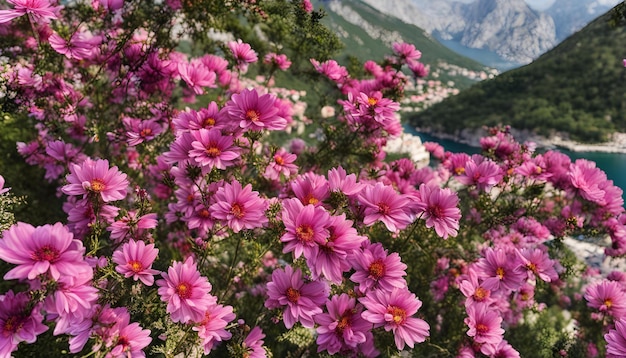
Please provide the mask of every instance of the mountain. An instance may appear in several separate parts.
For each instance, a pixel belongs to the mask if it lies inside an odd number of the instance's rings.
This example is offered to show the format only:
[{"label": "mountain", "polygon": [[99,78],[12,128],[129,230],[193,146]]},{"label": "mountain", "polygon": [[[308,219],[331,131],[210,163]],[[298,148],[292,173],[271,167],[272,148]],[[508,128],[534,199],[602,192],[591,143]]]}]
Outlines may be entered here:
[{"label": "mountain", "polygon": [[621,60],[625,54],[623,46],[626,40],[626,25],[615,27],[610,24],[611,12],[598,18],[529,65],[506,72],[491,80],[480,82],[456,96],[448,98],[409,118],[409,122],[424,130],[439,134],[448,134],[458,140],[471,140],[472,135],[483,126],[510,125],[515,129],[547,137],[558,135],[585,142],[597,142],[605,140],[613,132],[626,132],[626,71]]},{"label": "mountain", "polygon": [[546,14],[552,17],[555,23],[556,31],[556,39],[560,42],[573,33],[579,30],[592,20],[605,13],[617,4],[622,0],[557,0],[546,10]]},{"label": "mountain", "polygon": [[466,88],[480,80],[495,74],[494,70],[451,50],[437,41],[429,34],[422,29],[389,16],[359,0],[345,0],[341,1],[313,1],[315,8],[321,8],[326,12],[326,16],[321,21],[335,32],[346,46],[341,56],[345,65],[348,56],[354,56],[362,62],[366,60],[374,60],[379,61],[392,52],[391,47],[394,42],[405,42],[413,44],[422,52],[421,62],[430,66],[430,79],[437,79],[443,82],[453,81],[456,88]]}]

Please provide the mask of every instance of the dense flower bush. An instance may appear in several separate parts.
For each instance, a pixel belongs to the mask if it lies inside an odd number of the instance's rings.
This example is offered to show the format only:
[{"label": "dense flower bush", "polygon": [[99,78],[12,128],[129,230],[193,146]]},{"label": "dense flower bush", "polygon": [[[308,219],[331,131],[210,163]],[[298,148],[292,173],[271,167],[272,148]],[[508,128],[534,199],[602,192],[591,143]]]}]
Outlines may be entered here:
[{"label": "dense flower bush", "polygon": [[[592,161],[572,160],[557,151],[537,152],[531,143],[517,143],[505,128],[495,128],[481,141],[483,154],[448,153],[435,143],[425,143],[434,161],[432,166],[419,167],[409,159],[387,155],[384,144],[404,131],[397,112],[407,83],[428,73],[415,46],[398,42],[383,63],[370,61],[350,71],[330,57],[339,41],[318,22],[323,14],[306,1],[152,1],[96,0],[59,4],[46,0],[10,0],[0,14],[2,60],[1,73],[3,120],[29,128],[32,137],[16,144],[26,163],[43,168],[42,177],[27,180],[53,182],[62,201],[63,222],[34,225],[11,215],[15,206],[29,200],[0,185],[2,295],[0,299],[0,356],[28,356],[43,352],[100,357],[137,356],[328,356],[391,356],[403,351],[415,356],[503,357],[623,355],[626,351],[626,275],[621,271],[601,272],[584,266],[564,243],[564,238],[581,235],[599,241],[610,237],[607,256],[626,255],[626,221],[622,193]],[[302,79],[311,92],[276,86],[282,81],[297,87]]]}]

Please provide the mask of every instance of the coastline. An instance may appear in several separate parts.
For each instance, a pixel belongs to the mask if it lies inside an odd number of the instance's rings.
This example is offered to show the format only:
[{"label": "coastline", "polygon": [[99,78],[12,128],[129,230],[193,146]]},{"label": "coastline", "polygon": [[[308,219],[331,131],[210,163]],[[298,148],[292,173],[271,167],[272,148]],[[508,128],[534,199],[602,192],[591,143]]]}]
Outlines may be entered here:
[{"label": "coastline", "polygon": [[[519,131],[512,129],[511,131],[514,137],[520,142],[529,141],[534,142],[539,147],[547,149],[564,149],[573,152],[580,152],[617,153],[626,154],[626,133],[613,133],[610,141],[599,143],[582,143],[562,138],[558,135],[551,138],[547,138],[531,134],[526,131]],[[482,129],[479,129],[471,131],[467,129],[460,131],[459,135],[453,135],[445,133],[439,133],[428,128],[412,127],[415,131],[424,133],[437,138],[449,140],[475,147],[480,147],[480,138],[486,134]]]}]

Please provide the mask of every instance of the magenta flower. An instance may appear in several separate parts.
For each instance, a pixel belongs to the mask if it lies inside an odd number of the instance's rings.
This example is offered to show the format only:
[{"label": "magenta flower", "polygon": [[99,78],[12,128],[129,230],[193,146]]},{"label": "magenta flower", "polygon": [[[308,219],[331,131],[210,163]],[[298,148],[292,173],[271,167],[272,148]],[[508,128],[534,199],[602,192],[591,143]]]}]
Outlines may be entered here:
[{"label": "magenta flower", "polygon": [[466,307],[468,316],[464,321],[469,328],[467,335],[473,338],[476,343],[487,344],[497,346],[503,339],[504,330],[501,327],[502,318],[497,310],[486,304],[478,303]]},{"label": "magenta flower", "polygon": [[421,184],[417,194],[419,211],[422,211],[422,217],[426,222],[426,228],[434,227],[437,234],[445,240],[450,236],[456,236],[459,228],[459,220],[461,217],[461,213],[458,207],[459,199],[456,193],[447,188],[443,189],[437,186]]},{"label": "magenta flower", "polygon": [[355,299],[344,293],[340,295],[334,295],[326,304],[327,312],[316,315],[315,320],[318,325],[317,330],[317,335],[318,353],[326,349],[331,356],[341,351],[356,351],[358,345],[366,341],[366,334],[372,327],[371,323],[362,318],[361,315],[363,308],[360,304],[357,305]]},{"label": "magenta flower", "polygon": [[204,318],[199,324],[193,327],[193,330],[198,332],[198,335],[202,341],[203,348],[205,354],[209,354],[212,349],[220,342],[231,338],[232,334],[225,329],[228,323],[236,317],[231,306],[225,306],[217,304],[212,304],[205,313]]},{"label": "magenta flower", "polygon": [[459,182],[465,185],[476,185],[477,189],[483,191],[487,191],[502,180],[503,176],[502,169],[494,162],[478,155],[474,155],[465,164],[462,174],[456,177]]},{"label": "magenta flower", "polygon": [[27,14],[31,16],[34,22],[48,23],[53,19],[58,19],[57,13],[61,7],[53,6],[50,0],[5,0],[9,3],[14,5],[14,9],[4,10],[0,10],[0,24],[8,22],[13,19]]},{"label": "magenta flower", "polygon": [[482,287],[493,292],[501,289],[505,291],[516,291],[527,277],[527,273],[520,269],[521,262],[517,254],[508,255],[504,249],[499,248],[495,249],[488,247],[483,254],[485,256],[478,260],[474,267],[478,275],[482,280]]},{"label": "magenta flower", "polygon": [[329,188],[331,192],[340,192],[348,196],[357,195],[366,185],[358,182],[355,174],[348,174],[340,165],[339,167],[330,169],[328,172],[328,182]]},{"label": "magenta flower", "polygon": [[265,307],[270,309],[279,308],[284,308],[283,315],[283,319],[285,326],[289,329],[293,327],[296,322],[300,322],[305,328],[312,328],[315,326],[314,317],[323,312],[321,307],[327,299],[329,292],[329,287],[325,282],[316,281],[305,283],[302,277],[302,271],[299,269],[294,269],[289,265],[282,269],[275,269],[272,273],[272,279],[267,285],[267,291],[268,297],[265,303]]},{"label": "magenta flower", "polygon": [[396,120],[395,113],[401,108],[399,103],[383,97],[381,92],[375,92],[369,95],[361,91],[356,98],[357,106],[357,111],[351,115],[366,118],[371,118],[377,122],[383,124],[394,121]]},{"label": "magenta flower", "polygon": [[339,83],[343,82],[347,80],[349,76],[348,72],[346,68],[340,65],[334,60],[328,60],[320,64],[316,59],[310,59],[310,61],[318,72],[324,75],[333,81]]},{"label": "magenta flower", "polygon": [[357,289],[360,293],[365,293],[371,290],[383,290],[390,291],[396,288],[407,288],[407,283],[403,277],[406,276],[406,265],[402,263],[399,254],[395,252],[387,256],[387,250],[383,248],[382,243],[367,243],[361,252],[354,252],[351,262],[356,272],[349,279],[359,285]]},{"label": "magenta flower", "polygon": [[154,276],[160,272],[151,268],[153,263],[157,256],[159,250],[155,248],[153,244],[146,245],[143,241],[138,241],[130,240],[122,246],[123,247],[113,252],[112,261],[118,265],[114,269],[127,278],[132,277],[135,281],[140,280],[147,286],[151,286],[154,282]]},{"label": "magenta flower", "polygon": [[555,269],[555,261],[550,259],[549,255],[546,251],[539,248],[524,248],[519,251],[520,257],[522,260],[522,265],[529,271],[529,275],[538,276],[542,281],[549,282],[556,281],[558,278],[558,274]]},{"label": "magenta flower", "polygon": [[595,162],[584,159],[578,159],[570,165],[568,174],[572,185],[579,190],[578,191],[583,198],[587,200],[601,205],[605,205],[605,192],[601,188],[607,180],[606,174],[601,169],[597,168]]},{"label": "magenta flower", "polygon": [[136,210],[132,210],[127,212],[125,216],[111,224],[106,230],[111,232],[110,238],[115,240],[114,241],[119,242],[128,237],[135,239],[141,238],[148,230],[157,227],[157,214],[151,213],[138,217]]},{"label": "magenta flower", "polygon": [[203,87],[209,87],[213,88],[216,87],[216,73],[208,69],[200,59],[193,59],[190,63],[182,62],[178,63],[178,72],[180,76],[189,88],[193,90],[195,94],[199,95],[204,93]]},{"label": "magenta flower", "polygon": [[176,261],[168,269],[168,273],[161,273],[162,279],[155,281],[159,287],[158,291],[162,301],[167,302],[167,312],[171,314],[171,319],[175,322],[186,323],[190,321],[195,322],[202,322],[209,307],[216,302],[216,298],[209,294],[212,288],[206,277],[201,276],[192,257],[188,257],[184,263]]},{"label": "magenta flower", "polygon": [[114,201],[124,199],[127,193],[128,182],[126,174],[120,172],[116,166],[109,168],[109,164],[108,160],[92,160],[88,158],[82,163],[70,165],[70,173],[66,177],[68,184],[62,187],[62,192],[68,195],[82,195],[86,197],[90,194],[99,195],[104,202]]},{"label": "magenta flower", "polygon": [[42,323],[43,319],[38,307],[28,309],[30,298],[26,293],[22,292],[15,295],[11,289],[5,294],[0,297],[0,357],[12,357],[12,352],[16,351],[20,342],[33,343],[36,341],[38,335],[48,330],[48,327]]},{"label": "magenta flower", "polygon": [[236,67],[243,73],[247,72],[248,64],[256,62],[258,59],[257,53],[253,50],[249,44],[243,43],[241,39],[236,40],[238,41],[232,41],[228,42],[229,49],[234,57],[236,62]]},{"label": "magenta flower", "polygon": [[419,318],[412,317],[418,310],[421,307],[422,303],[416,296],[405,288],[395,288],[389,292],[385,290],[376,290],[371,292],[366,296],[358,299],[367,309],[360,315],[366,320],[374,324],[374,327],[384,327],[386,331],[393,331],[396,347],[401,351],[406,344],[412,349],[415,343],[422,343],[429,335],[430,324]]},{"label": "magenta flower", "polygon": [[129,146],[135,146],[141,143],[152,140],[164,131],[164,126],[154,119],[148,120],[141,120],[128,117],[122,118],[122,120],[127,131],[126,133],[127,141]]},{"label": "magenta flower", "polygon": [[392,46],[393,52],[398,56],[402,63],[406,63],[416,61],[420,59],[422,54],[419,50],[417,50],[413,44],[403,43],[393,43]]},{"label": "magenta flower", "polygon": [[479,303],[488,303],[492,302],[491,291],[487,289],[479,283],[478,275],[475,270],[473,266],[470,266],[468,270],[467,277],[459,282],[459,288],[462,293],[466,298],[465,304],[466,308],[467,306]]},{"label": "magenta flower", "polygon": [[197,131],[192,132],[194,140],[191,144],[193,149],[189,151],[189,157],[193,158],[203,168],[203,172],[209,172],[212,168],[225,169],[229,166],[233,165],[235,159],[239,158],[239,148],[233,145],[234,137],[230,135],[223,135],[219,129],[206,129],[202,128]]},{"label": "magenta flower", "polygon": [[610,315],[615,319],[619,319],[626,316],[626,294],[620,283],[615,281],[610,281],[605,279],[594,283],[588,286],[585,291],[584,298],[588,301],[587,305],[590,307],[595,308],[604,313]]},{"label": "magenta flower", "polygon": [[264,130],[281,130],[286,128],[287,124],[287,120],[279,115],[279,109],[276,97],[272,94],[266,94],[260,95],[256,89],[246,89],[239,93],[233,94],[230,99],[226,104],[224,108],[231,120],[239,122],[241,128],[257,131]]},{"label": "magenta flower", "polygon": [[248,358],[266,358],[266,352],[263,347],[265,335],[259,327],[255,326],[246,337],[243,342],[243,347]]},{"label": "magenta flower", "polygon": [[0,174],[0,195],[1,195],[9,191],[12,188],[4,188],[5,183],[5,179]]},{"label": "magenta flower", "polygon": [[406,210],[412,204],[409,198],[396,192],[393,187],[385,185],[379,181],[375,185],[366,186],[359,196],[359,199],[365,208],[363,223],[368,226],[372,225],[377,221],[382,221],[390,232],[395,232],[405,228],[412,223],[413,219]]},{"label": "magenta flower", "polygon": [[604,337],[607,343],[606,351],[607,357],[613,357],[617,358],[626,356],[626,320],[620,319],[615,321],[615,328],[610,330],[609,332],[604,335]]},{"label": "magenta flower", "polygon": [[312,255],[312,247],[325,243],[329,235],[328,227],[330,216],[326,210],[321,207],[316,207],[312,205],[303,206],[299,199],[293,198],[283,201],[282,219],[285,226],[286,232],[281,236],[280,241],[286,244],[283,249],[283,253],[293,252],[294,258],[298,258],[304,253],[306,258]]},{"label": "magenta flower", "polygon": [[59,316],[55,330],[55,334],[57,334],[57,329],[68,326],[77,319],[89,317],[91,307],[96,304],[99,297],[99,290],[92,285],[93,271],[86,262],[81,271],[77,271],[74,275],[63,275],[56,281],[57,287],[53,294],[47,296],[44,303],[44,307],[48,314],[55,314]]},{"label": "magenta flower", "polygon": [[145,353],[141,350],[149,345],[152,340],[150,336],[151,331],[148,329],[143,329],[138,323],[134,322],[129,324],[130,316],[124,307],[124,313],[117,316],[113,326],[109,332],[105,335],[106,345],[112,348],[110,354],[113,357],[145,357]]},{"label": "magenta flower", "polygon": [[289,178],[293,175],[297,173],[298,169],[297,165],[293,164],[297,158],[297,155],[287,152],[285,149],[281,148],[276,151],[276,152],[272,158],[267,166],[263,175],[266,178],[272,180],[280,180],[282,174],[285,178]]},{"label": "magenta flower", "polygon": [[0,242],[0,259],[18,266],[5,273],[4,279],[25,279],[34,280],[38,275],[49,274],[54,280],[58,280],[62,275],[74,275],[79,267],[84,265],[83,257],[85,250],[81,241],[74,239],[72,233],[61,223],[36,227],[26,223],[19,222],[3,232]]},{"label": "magenta flower", "polygon": [[265,215],[265,211],[268,207],[267,201],[261,198],[257,191],[252,191],[252,184],[247,184],[243,189],[241,185],[236,179],[230,184],[226,183],[223,187],[219,187],[213,198],[215,203],[211,205],[209,209],[213,217],[224,222],[236,233],[244,229],[252,229],[264,226],[269,221]]},{"label": "magenta flower", "polygon": [[329,188],[328,183],[325,177],[311,172],[306,173],[298,176],[291,183],[291,188],[294,194],[302,203],[304,205],[310,204],[316,206],[320,206],[324,200],[328,198],[329,194]]},{"label": "magenta flower", "polygon": [[72,34],[68,40],[67,40],[60,36],[57,32],[53,32],[48,39],[51,47],[58,53],[63,55],[69,59],[83,60],[93,57],[94,49],[100,44],[101,40],[99,37],[95,37],[83,32],[77,31]]},{"label": "magenta flower", "polygon": [[264,63],[272,65],[279,69],[284,70],[288,69],[290,67],[291,63],[285,54],[268,53],[264,57]]}]

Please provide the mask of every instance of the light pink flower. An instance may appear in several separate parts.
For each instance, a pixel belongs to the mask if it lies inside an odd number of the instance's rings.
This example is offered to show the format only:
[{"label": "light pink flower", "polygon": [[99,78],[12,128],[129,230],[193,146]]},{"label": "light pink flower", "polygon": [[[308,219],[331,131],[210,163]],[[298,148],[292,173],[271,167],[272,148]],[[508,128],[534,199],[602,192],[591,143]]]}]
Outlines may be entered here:
[{"label": "light pink flower", "polygon": [[417,50],[413,44],[405,43],[393,43],[392,46],[393,52],[398,56],[402,63],[406,63],[419,60],[421,57],[421,52]]},{"label": "light pink flower", "polygon": [[329,186],[325,177],[312,172],[308,172],[296,177],[290,184],[292,190],[295,196],[301,201],[303,205],[309,205],[320,206],[329,196]]},{"label": "light pink flower", "polygon": [[374,324],[374,328],[383,326],[386,331],[393,331],[396,347],[401,351],[407,344],[410,348],[414,348],[414,344],[424,342],[429,335],[430,325],[422,319],[413,316],[421,306],[422,302],[415,295],[406,289],[395,288],[391,291],[383,290],[376,290],[371,292],[366,296],[359,299],[366,309],[361,315],[364,319]]},{"label": "light pink flower", "polygon": [[220,342],[231,338],[232,334],[225,329],[228,323],[236,317],[233,311],[233,307],[220,305],[215,303],[209,307],[205,313],[204,318],[199,324],[193,327],[193,330],[198,332],[198,335],[202,341],[202,344],[205,354],[209,354],[212,349]]},{"label": "light pink flower", "polygon": [[278,54],[271,52],[273,53],[269,53],[264,56],[264,63],[268,64],[273,65],[282,70],[286,70],[290,67],[291,63],[285,54]]},{"label": "light pink flower", "polygon": [[356,175],[352,173],[348,175],[346,171],[340,165],[339,167],[330,169],[328,172],[328,182],[329,188],[331,192],[340,192],[348,196],[352,196],[358,194],[365,186],[365,184],[359,183],[357,181]]},{"label": "light pink flower", "polygon": [[212,168],[225,169],[229,166],[233,165],[235,159],[239,158],[239,148],[234,145],[234,137],[230,135],[223,135],[219,129],[206,129],[202,128],[197,131],[192,132],[194,140],[191,144],[193,149],[189,151],[189,157],[193,158],[203,169],[203,172],[209,172]]},{"label": "light pink flower", "polygon": [[577,159],[574,163],[570,164],[569,173],[569,177],[573,186],[578,189],[578,191],[583,198],[601,205],[605,205],[605,192],[601,188],[607,180],[605,172],[598,168],[596,166],[595,162],[584,159]]},{"label": "light pink flower", "polygon": [[55,51],[69,59],[82,60],[91,58],[93,55],[95,50],[102,40],[98,37],[95,37],[87,33],[79,31],[75,31],[67,41],[56,32],[54,32],[49,36],[48,40],[51,46]]},{"label": "light pink flower", "polygon": [[493,292],[501,289],[506,292],[516,291],[527,277],[527,273],[520,269],[521,261],[516,253],[508,254],[504,249],[500,248],[495,249],[488,247],[483,254],[485,256],[480,258],[474,266],[475,270],[482,282],[483,287]]},{"label": "light pink flower", "polygon": [[193,59],[190,63],[184,62],[178,63],[178,72],[187,85],[194,91],[194,93],[199,95],[204,93],[203,87],[208,87],[212,88],[216,87],[216,73],[208,69],[200,59]]},{"label": "light pink flower", "polygon": [[126,174],[120,172],[116,166],[109,168],[109,164],[108,160],[92,160],[88,158],[82,163],[70,165],[70,173],[66,177],[68,184],[62,187],[62,192],[68,195],[81,195],[85,198],[90,194],[100,196],[104,202],[114,201],[124,199],[127,193],[128,182]]},{"label": "light pink flower", "polygon": [[330,288],[325,282],[315,281],[306,283],[302,277],[302,271],[299,269],[294,269],[289,265],[282,269],[275,269],[272,274],[272,279],[267,285],[267,292],[268,296],[264,306],[270,309],[279,308],[283,308],[283,319],[285,326],[289,329],[293,327],[296,322],[300,322],[305,328],[312,328],[315,326],[314,317],[322,312],[321,307],[327,299]]},{"label": "light pink flower", "polygon": [[209,294],[212,287],[206,277],[201,276],[192,257],[188,257],[184,263],[176,261],[168,269],[167,273],[161,273],[163,278],[155,282],[159,286],[158,291],[162,301],[167,302],[167,311],[174,322],[202,322],[207,309],[216,302],[216,298]]},{"label": "light pink flower", "polygon": [[160,272],[151,268],[153,263],[157,256],[159,250],[155,248],[153,244],[146,245],[143,241],[135,241],[131,239],[120,248],[113,253],[112,261],[118,265],[114,269],[127,278],[132,277],[135,281],[140,280],[147,286],[151,286],[154,282],[154,276]]},{"label": "light pink flower", "polygon": [[129,237],[135,239],[141,238],[148,230],[157,227],[157,213],[151,213],[138,217],[136,210],[131,210],[124,216],[107,227],[107,231],[111,232],[110,236],[114,241],[119,242]]},{"label": "light pink flower", "polygon": [[213,217],[224,222],[236,233],[244,229],[253,229],[262,227],[269,221],[265,215],[265,211],[268,207],[267,201],[261,198],[257,191],[252,191],[252,185],[248,184],[242,188],[241,184],[235,179],[231,184],[227,183],[218,189],[213,198],[215,203],[211,205],[209,209]]},{"label": "light pink flower", "polygon": [[263,175],[266,178],[272,180],[280,180],[282,174],[285,178],[289,179],[293,175],[297,173],[298,169],[297,165],[293,164],[297,158],[297,155],[287,152],[284,148],[279,148],[274,155],[267,166]]},{"label": "light pink flower", "polygon": [[25,279],[34,280],[38,275],[49,274],[54,280],[58,280],[62,275],[74,275],[77,269],[85,264],[83,256],[85,251],[81,241],[74,239],[72,233],[61,223],[36,227],[26,223],[19,222],[3,232],[0,242],[0,259],[18,266],[5,273],[4,279]]},{"label": "light pink flower", "polygon": [[249,358],[266,358],[266,352],[263,347],[265,335],[259,327],[255,326],[246,337],[243,342],[243,347],[245,351]]}]

